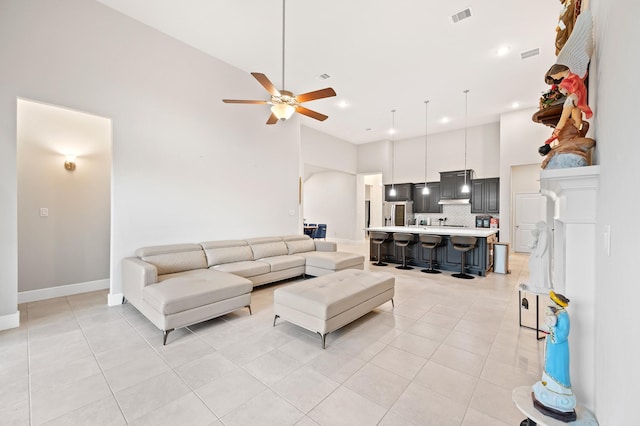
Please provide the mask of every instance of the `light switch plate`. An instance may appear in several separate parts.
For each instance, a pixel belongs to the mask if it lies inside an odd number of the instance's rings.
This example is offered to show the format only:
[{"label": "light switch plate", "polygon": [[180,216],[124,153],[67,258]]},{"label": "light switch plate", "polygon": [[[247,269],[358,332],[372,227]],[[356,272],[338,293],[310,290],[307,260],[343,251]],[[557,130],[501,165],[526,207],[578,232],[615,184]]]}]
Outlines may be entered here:
[{"label": "light switch plate", "polygon": [[40,216],[43,217],[47,217],[49,212],[48,213],[48,208],[40,208]]}]

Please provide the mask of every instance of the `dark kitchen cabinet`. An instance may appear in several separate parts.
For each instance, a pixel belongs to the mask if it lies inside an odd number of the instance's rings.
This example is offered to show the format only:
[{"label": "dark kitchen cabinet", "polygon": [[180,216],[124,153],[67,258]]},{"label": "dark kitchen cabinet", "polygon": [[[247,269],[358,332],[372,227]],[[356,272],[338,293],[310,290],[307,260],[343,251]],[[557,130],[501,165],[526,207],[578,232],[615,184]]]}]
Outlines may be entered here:
[{"label": "dark kitchen cabinet", "polygon": [[500,193],[499,178],[490,178],[486,179],[477,179],[472,182],[471,187],[471,213],[494,214],[499,214],[499,209]]},{"label": "dark kitchen cabinet", "polygon": [[396,191],[396,196],[394,197],[390,195],[390,191],[393,185],[385,185],[385,200],[390,202],[395,201],[413,201],[413,185],[410,183],[404,183],[402,184],[394,184],[393,186]]},{"label": "dark kitchen cabinet", "polygon": [[428,182],[427,186],[429,190],[429,194],[425,195],[422,192],[424,187],[424,183],[414,184],[413,187],[414,213],[442,213],[442,205],[439,204],[440,198],[440,182]]},{"label": "dark kitchen cabinet", "polygon": [[459,199],[469,198],[469,193],[462,193],[462,188],[465,182],[465,175],[466,177],[466,184],[471,185],[473,174],[473,170],[467,169],[468,170],[463,170],[447,172],[440,172],[440,197],[442,200]]}]

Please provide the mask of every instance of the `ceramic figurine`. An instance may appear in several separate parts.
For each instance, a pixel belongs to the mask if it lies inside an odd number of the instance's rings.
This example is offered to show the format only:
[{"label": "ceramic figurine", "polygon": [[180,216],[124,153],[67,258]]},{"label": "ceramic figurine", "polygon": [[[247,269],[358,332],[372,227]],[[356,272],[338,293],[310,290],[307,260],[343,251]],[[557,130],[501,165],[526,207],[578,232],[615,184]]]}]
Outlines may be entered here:
[{"label": "ceramic figurine", "polygon": [[539,221],[532,230],[533,240],[529,247],[532,249],[529,259],[529,264],[530,278],[526,289],[536,293],[546,293],[553,288],[551,279],[550,256],[549,248],[550,240],[550,232],[547,225],[544,221]]},{"label": "ceramic figurine", "polygon": [[570,329],[570,318],[565,308],[569,305],[569,299],[560,294],[550,291],[549,295],[554,304],[546,309],[546,325],[549,331],[545,343],[545,355],[544,370],[541,380],[534,384],[532,394],[534,406],[541,412],[546,415],[565,422],[570,422],[576,420],[576,400],[571,387],[568,337]]},{"label": "ceramic figurine", "polygon": [[583,113],[586,118],[591,118],[593,114],[587,103],[587,91],[584,80],[587,76],[588,66],[593,49],[592,16],[588,10],[584,10],[577,19],[572,33],[564,46],[558,55],[556,62],[545,75],[545,81],[549,84],[557,84],[561,93],[566,94],[566,99],[563,105],[561,116],[552,135],[539,150],[540,154],[546,156],[542,164],[542,168],[560,168],[590,165],[590,151],[595,145],[595,140],[585,137],[588,129],[588,123],[583,121]]}]

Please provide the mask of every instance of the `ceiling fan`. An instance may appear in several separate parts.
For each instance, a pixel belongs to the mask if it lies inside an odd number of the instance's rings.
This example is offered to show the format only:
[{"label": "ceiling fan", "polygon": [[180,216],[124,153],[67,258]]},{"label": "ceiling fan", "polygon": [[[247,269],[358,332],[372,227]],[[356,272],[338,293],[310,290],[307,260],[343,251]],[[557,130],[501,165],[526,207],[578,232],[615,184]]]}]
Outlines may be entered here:
[{"label": "ceiling fan", "polygon": [[326,120],[328,116],[309,109],[301,105],[302,103],[329,97],[336,96],[336,92],[331,88],[327,88],[298,95],[294,95],[291,91],[284,90],[285,84],[284,72],[285,66],[285,0],[283,0],[282,39],[282,90],[278,90],[275,86],[264,74],[253,72],[251,74],[267,91],[271,96],[270,100],[245,100],[223,99],[224,103],[249,104],[266,104],[271,105],[271,114],[266,123],[269,125],[277,123],[278,120],[284,121],[289,118],[296,112],[320,121]]}]

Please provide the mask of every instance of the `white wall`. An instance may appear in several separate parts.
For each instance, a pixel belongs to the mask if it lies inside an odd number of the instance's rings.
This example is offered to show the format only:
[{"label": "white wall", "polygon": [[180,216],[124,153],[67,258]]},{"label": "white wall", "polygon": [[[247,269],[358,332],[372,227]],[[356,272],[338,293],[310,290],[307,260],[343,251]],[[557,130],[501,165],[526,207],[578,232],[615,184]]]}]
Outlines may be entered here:
[{"label": "white wall", "polygon": [[16,246],[16,98],[21,97],[67,107],[110,118],[113,124],[113,152],[111,278],[110,302],[118,301],[121,291],[120,261],[138,247],[146,245],[293,233],[299,230],[298,180],[300,171],[300,130],[298,118],[272,126],[264,125],[269,112],[260,106],[222,104],[221,98],[261,96],[263,91],[248,74],[204,54],[97,3],[78,0],[34,0],[27,2],[0,2],[0,142],[0,234],[0,321],[13,322],[17,311]]},{"label": "white wall", "polygon": [[[111,121],[104,118],[24,100],[18,100],[17,152],[18,172],[18,282],[20,292],[30,291],[72,284],[88,283],[109,278],[111,173]],[[76,169],[70,172],[64,168],[65,154],[76,154]],[[40,216],[40,208],[48,208],[48,217]]]},{"label": "white wall", "polygon": [[[311,223],[327,223],[327,238],[347,240],[356,240],[356,201],[358,197],[356,191],[356,179],[354,175],[332,171],[313,174],[304,184],[305,191],[303,209],[306,220]],[[360,199],[364,200],[364,191],[362,191]],[[357,229],[362,229],[362,225],[358,225]]]},{"label": "white wall", "polygon": [[[474,170],[476,178],[499,177],[500,128],[498,122],[486,125],[467,128],[467,168]],[[464,166],[464,130],[428,135],[427,146],[427,181],[440,181],[439,172],[462,170]],[[408,182],[417,183],[424,181],[425,171],[425,138],[422,136],[417,138],[405,139],[396,139],[393,143],[395,150],[393,154],[394,159],[393,176],[394,183],[404,183]],[[358,173],[365,173],[382,172],[384,184],[391,184],[391,165],[392,147],[390,141],[381,141],[358,146]]]},{"label": "white wall", "polygon": [[[356,223],[356,218],[362,215],[364,192],[356,192],[357,178],[355,174],[357,166],[357,149],[355,145],[340,139],[302,125],[301,130],[301,148],[305,179],[303,187],[303,202],[302,209],[304,218],[310,223],[327,223],[327,237],[334,239],[352,240],[356,239],[356,229],[362,229],[361,223]],[[361,204],[357,201],[362,197]]]},{"label": "white wall", "polygon": [[[636,178],[640,148],[638,141],[637,110],[634,104],[640,97],[640,83],[638,77],[640,57],[637,53],[636,40],[640,39],[640,27],[632,17],[640,15],[640,3],[633,0],[608,1],[593,0],[590,5],[595,18],[596,48],[590,72],[592,85],[588,96],[596,101],[594,110],[596,147],[601,172],[597,208],[597,219],[595,242],[596,254],[595,341],[596,343],[596,414],[601,425],[629,425],[638,423],[635,408],[639,395],[640,371],[637,367],[637,361],[640,357],[640,324],[637,313],[637,305],[640,295],[636,268],[638,233],[635,227],[637,221]],[[606,226],[610,226],[610,255],[604,249]]]},{"label": "white wall", "polygon": [[341,171],[347,173],[355,174],[357,166],[357,150],[356,146],[346,141],[318,131],[302,125],[301,130],[302,156],[303,163],[323,168]]},{"label": "white wall", "polygon": [[511,243],[512,209],[511,168],[514,166],[541,163],[543,158],[538,153],[538,149],[551,134],[553,129],[542,124],[533,122],[531,118],[538,109],[528,109],[502,114],[500,120],[500,241]]}]

